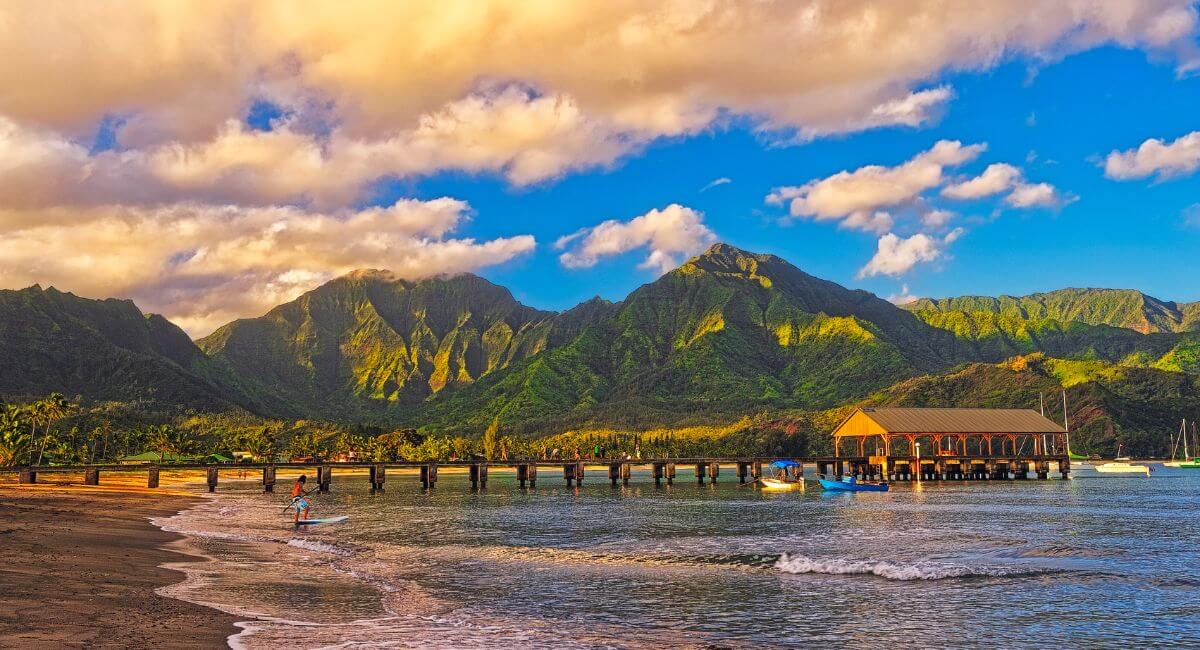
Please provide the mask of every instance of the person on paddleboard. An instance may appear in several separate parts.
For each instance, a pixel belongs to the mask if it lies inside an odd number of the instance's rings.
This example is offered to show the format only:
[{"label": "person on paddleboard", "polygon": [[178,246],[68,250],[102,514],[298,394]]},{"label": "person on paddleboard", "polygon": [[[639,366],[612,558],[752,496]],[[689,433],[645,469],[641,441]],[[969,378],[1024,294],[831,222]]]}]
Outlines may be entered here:
[{"label": "person on paddleboard", "polygon": [[310,492],[304,489],[307,479],[306,475],[302,475],[295,481],[292,492],[292,505],[295,511],[294,523],[298,524],[301,518],[308,519],[308,512],[311,505],[306,498]]}]

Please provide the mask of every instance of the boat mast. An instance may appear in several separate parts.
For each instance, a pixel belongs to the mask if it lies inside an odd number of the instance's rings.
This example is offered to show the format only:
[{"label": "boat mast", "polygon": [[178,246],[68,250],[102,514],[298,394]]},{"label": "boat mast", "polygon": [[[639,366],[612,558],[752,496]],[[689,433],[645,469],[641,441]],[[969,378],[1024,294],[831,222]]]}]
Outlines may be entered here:
[{"label": "boat mast", "polygon": [[1062,392],[1063,406],[1063,412],[1065,435],[1065,443],[1068,457],[1070,456],[1069,431],[1069,422],[1067,412],[1067,398],[1065,388]]},{"label": "boat mast", "polygon": [[[1186,418],[1183,418],[1181,425],[1181,435],[1183,447],[1183,455],[1185,460],[1190,458],[1187,443],[1187,425]],[[1173,448],[1172,459],[1174,459],[1175,450]],[[1175,446],[1179,446],[1177,442]]]}]

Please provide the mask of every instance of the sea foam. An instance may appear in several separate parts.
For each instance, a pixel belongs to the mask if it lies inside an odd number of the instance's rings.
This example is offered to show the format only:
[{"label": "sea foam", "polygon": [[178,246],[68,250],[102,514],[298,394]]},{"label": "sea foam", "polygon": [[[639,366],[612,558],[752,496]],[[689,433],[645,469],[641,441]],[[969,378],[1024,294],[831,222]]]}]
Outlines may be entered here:
[{"label": "sea foam", "polygon": [[976,576],[1002,576],[1025,572],[993,566],[971,566],[925,562],[903,563],[878,560],[860,560],[845,558],[811,558],[806,556],[783,553],[775,563],[776,568],[786,573],[799,574],[812,573],[834,575],[873,575],[892,580],[906,581],[915,580],[932,580]]}]

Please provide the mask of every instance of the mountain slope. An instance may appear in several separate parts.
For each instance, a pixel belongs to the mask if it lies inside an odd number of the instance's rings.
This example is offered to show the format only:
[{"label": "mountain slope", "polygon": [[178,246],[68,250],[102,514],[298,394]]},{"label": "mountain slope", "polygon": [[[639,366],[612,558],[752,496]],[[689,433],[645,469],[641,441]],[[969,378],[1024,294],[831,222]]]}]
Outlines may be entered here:
[{"label": "mountain slope", "polygon": [[624,423],[664,421],[703,413],[728,415],[749,409],[822,407],[863,395],[915,374],[946,369],[959,359],[955,337],[864,291],[852,291],[806,274],[776,256],[751,254],[720,243],[663,277],[634,291],[607,316],[584,329],[574,340],[458,392],[437,397],[412,421],[437,427],[478,426],[494,417],[528,426],[551,419],[560,422],[592,419]]},{"label": "mountain slope", "polygon": [[1019,321],[1056,321],[1060,323],[1074,322],[1090,325],[1104,325],[1128,329],[1142,333],[1171,333],[1200,330],[1200,310],[1195,303],[1185,304],[1163,301],[1134,290],[1094,289],[1071,288],[1019,297],[1008,296],[990,297],[972,296],[938,299],[920,299],[904,306],[907,310],[919,313],[939,312],[948,313],[992,314]]},{"label": "mountain slope", "polygon": [[219,387],[219,373],[183,331],[159,315],[144,315],[130,300],[91,300],[37,285],[21,290],[0,290],[0,396],[15,398],[41,396],[54,391],[99,400],[154,402],[174,408],[182,406],[207,409],[232,407],[236,399]]},{"label": "mountain slope", "polygon": [[[552,338],[565,336],[554,329],[554,314],[526,307],[514,300],[508,290],[471,275],[407,282],[378,271],[361,271],[330,282],[257,318],[234,321],[198,342],[201,348],[235,375],[242,389],[269,405],[273,411],[297,417],[320,417],[332,419],[387,419],[436,393],[474,382],[515,362],[541,352]],[[569,330],[588,317],[575,314],[563,327]]]}]

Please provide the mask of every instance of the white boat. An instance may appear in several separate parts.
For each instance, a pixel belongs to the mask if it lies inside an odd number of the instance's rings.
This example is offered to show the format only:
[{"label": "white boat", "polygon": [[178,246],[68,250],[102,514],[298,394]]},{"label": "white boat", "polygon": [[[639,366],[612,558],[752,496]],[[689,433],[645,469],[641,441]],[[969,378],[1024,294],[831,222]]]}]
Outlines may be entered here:
[{"label": "white boat", "polygon": [[[1180,468],[1182,464],[1192,462],[1186,459],[1190,458],[1187,442],[1187,424],[1186,419],[1183,419],[1179,433],[1177,438],[1173,437],[1172,460],[1163,462],[1164,467]],[[1176,453],[1181,442],[1182,441],[1184,460],[1175,460]]]},{"label": "white boat", "polygon": [[1150,476],[1150,468],[1145,465],[1139,465],[1128,462],[1128,459],[1117,459],[1113,461],[1101,464],[1096,464],[1094,467],[1095,471],[1103,473],[1120,474],[1136,474]]},{"label": "white boat", "polygon": [[784,481],[765,477],[759,479],[763,489],[772,490],[791,490],[803,488],[803,481]]},{"label": "white boat", "polygon": [[[1095,465],[1095,470],[1102,473],[1121,474],[1137,474],[1149,476],[1150,470],[1149,466],[1132,464],[1130,458],[1119,456],[1112,461]],[[1120,454],[1121,444],[1118,447],[1118,454]]]}]

